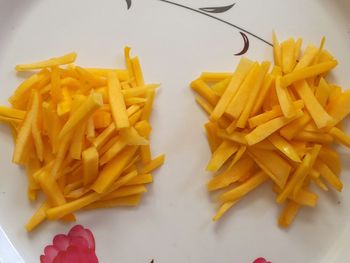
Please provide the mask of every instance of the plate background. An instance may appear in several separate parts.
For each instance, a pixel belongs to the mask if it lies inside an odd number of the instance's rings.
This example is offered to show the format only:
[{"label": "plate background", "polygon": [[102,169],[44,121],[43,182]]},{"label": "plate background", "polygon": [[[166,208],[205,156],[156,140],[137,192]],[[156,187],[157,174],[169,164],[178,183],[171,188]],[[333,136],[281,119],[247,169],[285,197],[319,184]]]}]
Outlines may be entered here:
[{"label": "plate background", "polygon": [[[152,121],[153,127],[152,142],[154,155],[164,152],[167,156],[166,164],[156,174],[155,181],[145,196],[141,206],[136,209],[112,209],[78,214],[79,222],[93,231],[96,239],[98,256],[101,262],[149,263],[154,258],[156,263],[195,262],[225,262],[246,263],[262,255],[274,263],[305,262],[309,263],[348,262],[348,253],[345,244],[349,243],[350,195],[350,159],[348,151],[343,151],[344,163],[343,177],[345,188],[342,194],[321,194],[319,205],[314,209],[304,208],[290,229],[284,231],[276,226],[276,219],[279,212],[269,185],[260,188],[243,200],[216,225],[210,221],[217,207],[205,190],[205,184],[211,175],[203,170],[210,154],[202,127],[207,117],[196,105],[187,84],[199,75],[201,71],[232,71],[240,58],[233,55],[242,49],[243,42],[238,30],[199,14],[155,0],[133,0],[131,8],[127,10],[125,1],[68,0],[54,1],[15,0],[11,1],[0,0],[0,103],[4,104],[21,79],[13,70],[15,64],[43,59],[71,51],[78,52],[78,64],[85,66],[123,66],[123,46],[130,45],[133,49],[133,54],[139,54],[147,83],[160,82],[162,86],[156,100]],[[237,0],[235,5],[230,11],[216,16],[243,27],[270,41],[271,32],[274,28],[281,39],[291,36],[304,37],[304,43],[312,42],[317,44],[324,34],[328,41],[326,46],[340,62],[332,77],[345,88],[350,86],[349,68],[350,64],[350,3],[346,1],[314,0],[277,1]],[[0,155],[0,225],[26,262],[36,262],[45,245],[50,243],[54,234],[67,232],[70,226],[57,223],[44,224],[35,232],[29,235],[24,231],[23,225],[33,212],[36,206],[29,203],[26,197],[26,179],[22,170],[11,164],[13,146],[8,129],[1,125]],[[255,60],[272,59],[271,47],[249,36],[250,48],[246,55]],[[233,0],[176,0],[176,2],[196,8],[231,4]]]}]

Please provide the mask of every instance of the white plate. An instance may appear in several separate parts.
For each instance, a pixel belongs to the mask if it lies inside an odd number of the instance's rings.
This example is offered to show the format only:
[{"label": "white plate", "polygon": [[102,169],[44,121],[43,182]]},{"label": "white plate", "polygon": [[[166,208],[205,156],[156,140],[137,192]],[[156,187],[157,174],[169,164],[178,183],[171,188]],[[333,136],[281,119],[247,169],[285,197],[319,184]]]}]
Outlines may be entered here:
[{"label": "white plate", "polygon": [[[129,11],[124,0],[102,1],[92,0],[58,1],[50,0],[42,1],[0,0],[0,104],[7,104],[7,99],[21,80],[14,71],[14,65],[20,62],[33,61],[72,51],[78,51],[78,64],[89,66],[122,66],[123,47],[130,44],[134,53],[139,54],[147,82],[162,82],[162,87],[158,95],[152,120],[154,130],[152,138],[154,154],[167,153],[167,163],[157,172],[154,184],[150,188],[141,205],[134,209],[111,209],[78,214],[79,222],[94,232],[97,245],[96,252],[101,262],[148,263],[153,259],[155,263],[196,262],[206,263],[215,262],[249,263],[261,255],[274,263],[306,262],[310,263],[349,262],[349,249],[350,195],[349,152],[344,151],[344,170],[342,178],[346,186],[343,193],[320,194],[320,204],[314,209],[303,209],[290,229],[284,230],[277,227],[276,220],[279,210],[268,185],[254,192],[217,223],[211,221],[216,205],[207,193],[205,185],[210,176],[203,170],[210,155],[202,127],[206,117],[194,102],[193,95],[187,84],[205,70],[222,71],[233,70],[239,59],[235,54],[242,49],[243,41],[238,29],[200,13],[158,0],[132,0]],[[226,12],[210,14],[236,25],[264,39],[270,40],[272,28],[276,30],[280,38],[302,36],[305,42],[318,43],[322,35],[327,37],[327,47],[340,62],[334,73],[334,79],[344,87],[350,86],[350,2],[325,0],[264,0],[215,0],[173,0],[177,3],[194,8],[226,6],[235,2],[235,6]],[[28,202],[26,196],[26,180],[23,170],[10,163],[13,146],[8,128],[1,126],[0,189],[0,225],[25,262],[37,262],[45,246],[50,243],[55,234],[67,232],[71,226],[54,222],[46,223],[28,236],[23,226],[36,207]],[[251,45],[246,55],[250,58],[259,60],[272,58],[270,46],[247,33]],[[5,263],[20,262],[15,259],[16,253],[5,247],[6,239],[0,230],[0,259]]]}]

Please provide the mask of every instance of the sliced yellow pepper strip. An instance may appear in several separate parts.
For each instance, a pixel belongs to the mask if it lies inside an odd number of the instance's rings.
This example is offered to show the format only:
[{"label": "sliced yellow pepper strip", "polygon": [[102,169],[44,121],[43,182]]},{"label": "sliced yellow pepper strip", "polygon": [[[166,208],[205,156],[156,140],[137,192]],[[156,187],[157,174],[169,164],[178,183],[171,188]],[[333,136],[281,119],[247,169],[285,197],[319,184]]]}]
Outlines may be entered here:
[{"label": "sliced yellow pepper strip", "polygon": [[289,176],[292,167],[290,166],[291,165],[276,153],[272,151],[258,149],[250,148],[248,150],[249,155],[253,158],[256,163],[266,174],[270,176],[273,181],[281,188],[284,188]]},{"label": "sliced yellow pepper strip", "polygon": [[39,106],[40,102],[39,95],[37,91],[33,91],[32,112],[33,116],[32,125],[32,138],[33,138],[37,156],[39,160],[39,161],[43,161],[44,157],[43,158],[44,152],[44,147],[41,133],[40,128],[41,124],[40,123],[40,117],[39,115],[41,111],[41,107]]},{"label": "sliced yellow pepper strip", "polygon": [[287,87],[293,83],[306,79],[313,77],[315,77],[323,73],[327,72],[335,67],[339,63],[335,60],[327,62],[325,62],[311,66],[304,68],[296,70],[290,73],[283,76],[282,79],[282,85],[283,87]]},{"label": "sliced yellow pepper strip", "polygon": [[228,78],[231,78],[233,74],[229,72],[202,72],[200,76],[200,80],[201,79],[206,82],[218,82]]},{"label": "sliced yellow pepper strip", "polygon": [[207,185],[208,191],[212,191],[220,189],[228,186],[233,183],[237,182],[240,178],[248,174],[253,170],[254,166],[254,162],[249,156],[245,155],[232,166],[233,167],[228,167],[225,171],[215,176],[209,181]]},{"label": "sliced yellow pepper strip", "polygon": [[326,164],[338,177],[341,171],[341,162],[339,154],[335,151],[331,149],[326,147],[322,147],[321,152],[320,150],[319,156],[320,160]]},{"label": "sliced yellow pepper strip", "polygon": [[84,186],[86,186],[90,184],[95,180],[98,175],[99,169],[99,156],[98,152],[95,147],[90,147],[82,152],[83,173],[83,178]]},{"label": "sliced yellow pepper strip", "polygon": [[140,171],[141,174],[145,174],[149,173],[158,168],[164,163],[165,159],[165,155],[163,154],[158,156],[152,160],[146,165],[141,168]]},{"label": "sliced yellow pepper strip", "polygon": [[69,118],[68,120],[63,127],[60,133],[59,134],[59,138],[62,138],[61,139],[67,134],[78,126],[80,122],[81,121],[87,118],[93,114],[98,108],[102,107],[103,103],[101,94],[96,93],[92,93],[87,99]]},{"label": "sliced yellow pepper strip", "polygon": [[231,190],[228,191],[224,193],[219,196],[219,200],[222,202],[234,201],[238,200],[244,196],[248,193],[253,190],[266,181],[269,177],[265,172],[261,171],[260,171],[253,176],[245,182]]},{"label": "sliced yellow pepper strip", "polygon": [[341,130],[339,128],[333,127],[329,132],[332,137],[333,135],[333,138],[345,146],[350,148],[350,137]]},{"label": "sliced yellow pepper strip", "polygon": [[212,156],[211,160],[208,163],[206,170],[209,171],[216,171],[221,168],[224,163],[238,150],[238,145],[235,143],[225,139],[215,151]]},{"label": "sliced yellow pepper strip", "polygon": [[291,38],[281,43],[282,63],[281,67],[283,72],[286,74],[292,72],[294,68],[296,63],[295,50],[295,42],[293,38]]},{"label": "sliced yellow pepper strip", "polygon": [[124,186],[116,190],[101,198],[101,201],[109,200],[124,197],[136,195],[145,193],[147,190],[145,186],[141,185],[137,185],[133,186]]},{"label": "sliced yellow pepper strip", "polygon": [[29,232],[33,231],[36,227],[46,219],[46,212],[50,207],[49,203],[46,200],[36,211],[33,215],[29,220],[25,226],[27,231]]},{"label": "sliced yellow pepper strip", "polygon": [[213,221],[216,221],[220,219],[229,209],[235,205],[238,201],[228,201],[221,205],[215,216],[213,217]]},{"label": "sliced yellow pepper strip", "polygon": [[60,57],[52,58],[51,59],[33,63],[27,64],[20,64],[15,67],[16,70],[19,71],[25,71],[38,69],[52,67],[62,65],[69,64],[74,62],[77,56],[77,54],[73,52],[71,53],[69,53]]},{"label": "sliced yellow pepper strip", "polygon": [[302,81],[295,84],[295,88],[297,92],[304,102],[305,106],[313,119],[315,122],[318,128],[323,128],[330,124],[333,120],[333,119],[326,111],[318,101],[312,92],[307,82],[306,81]]},{"label": "sliced yellow pepper strip", "polygon": [[[334,126],[341,122],[345,117],[349,115],[350,111],[350,106],[349,108],[350,102],[350,90],[348,90],[344,92],[335,96],[331,94],[330,93],[330,99],[329,97],[330,102],[327,108],[329,115],[333,117],[333,121],[330,125]],[[332,99],[331,96],[334,96]],[[335,90],[339,90],[341,89],[337,89]]]},{"label": "sliced yellow pepper strip", "polygon": [[6,107],[4,106],[0,106],[0,115],[1,117],[5,117],[14,119],[23,120],[25,118],[26,112],[26,111],[19,110],[11,108]]},{"label": "sliced yellow pepper strip", "polygon": [[214,121],[218,120],[224,113],[228,105],[232,99],[235,95],[244,79],[247,75],[251,69],[253,65],[253,62],[245,58],[242,58],[239,63],[236,70],[231,78],[225,91],[218,102],[210,116],[210,120]]},{"label": "sliced yellow pepper strip", "polygon": [[340,192],[342,191],[343,187],[343,185],[339,178],[338,178],[326,164],[318,160],[315,164],[316,171],[317,170],[318,170],[323,178],[335,189]]},{"label": "sliced yellow pepper strip", "polygon": [[104,167],[100,173],[98,177],[92,186],[92,189],[98,193],[102,193],[106,191],[113,183],[115,181],[116,181],[121,174],[123,170],[129,162],[133,157],[138,148],[137,146],[129,146],[119,154],[112,160],[107,164]]},{"label": "sliced yellow pepper strip", "polygon": [[133,68],[133,71],[135,75],[136,84],[137,86],[141,86],[144,85],[144,80],[142,70],[140,64],[139,59],[137,56],[131,59],[131,63]]},{"label": "sliced yellow pepper strip", "polygon": [[282,128],[280,130],[280,134],[285,138],[288,140],[292,140],[296,135],[299,132],[308,124],[311,119],[311,116],[307,113],[303,112],[305,113],[300,117],[296,119]]},{"label": "sliced yellow pepper strip", "polygon": [[270,142],[286,156],[291,160],[297,162],[301,162],[301,161],[297,153],[293,147],[289,142],[279,135],[275,133],[276,134],[273,134],[268,138]]},{"label": "sliced yellow pepper strip", "polygon": [[303,55],[295,67],[294,71],[299,70],[305,68],[311,65],[315,58],[319,50],[318,48],[312,45],[308,45],[305,50]]},{"label": "sliced yellow pepper strip", "polygon": [[95,138],[92,143],[96,148],[96,149],[100,150],[103,145],[108,141],[109,141],[111,137],[115,135],[115,131],[116,131],[114,122],[113,122],[96,137]]},{"label": "sliced yellow pepper strip", "polygon": [[216,123],[212,122],[209,122],[204,125],[204,126],[206,130],[208,141],[210,148],[212,153],[218,148],[222,141],[222,139],[217,136],[218,127],[217,127]]},{"label": "sliced yellow pepper strip", "polygon": [[111,160],[124,149],[127,145],[127,143],[123,138],[119,137],[117,141],[104,153],[100,160],[100,165],[103,165],[107,163]]},{"label": "sliced yellow pepper strip", "polygon": [[195,80],[191,83],[191,88],[202,97],[206,100],[213,106],[215,106],[217,103],[219,99],[219,98],[212,90],[203,80],[199,79]]},{"label": "sliced yellow pepper strip", "polygon": [[275,65],[279,66],[280,68],[282,65],[282,52],[281,47],[279,43],[276,35],[274,31],[273,32],[272,36],[273,42],[273,47],[274,61]]},{"label": "sliced yellow pepper strip", "polygon": [[296,114],[296,110],[293,103],[291,96],[287,88],[283,87],[282,88],[281,80],[281,76],[277,76],[276,79],[276,85],[275,85],[277,97],[278,97],[279,104],[281,108],[282,112],[285,117],[290,118],[294,117]]},{"label": "sliced yellow pepper strip", "polygon": [[121,86],[116,74],[112,73],[111,72],[108,76],[108,90],[109,102],[111,106],[112,115],[116,126],[118,129],[125,128],[130,126],[130,124],[127,112],[123,95],[121,92]]},{"label": "sliced yellow pepper strip", "polygon": [[153,181],[153,176],[150,174],[141,174],[132,179],[127,183],[126,182],[125,186],[129,186],[136,185],[152,183]]},{"label": "sliced yellow pepper strip", "polygon": [[262,70],[260,65],[256,62],[255,62],[248,73],[243,82],[239,87],[239,89],[235,92],[234,96],[228,105],[225,112],[226,112],[231,116],[236,119],[238,119],[243,110],[245,106],[245,104],[250,95],[251,89],[255,84],[256,79],[259,77],[261,70]]},{"label": "sliced yellow pepper strip", "polygon": [[273,87],[274,83],[274,79],[272,75],[271,74],[267,74],[265,77],[263,84],[257,97],[256,102],[255,102],[251,113],[250,116],[256,116],[259,111],[260,111],[267,96],[271,88]]},{"label": "sliced yellow pepper strip", "polygon": [[101,201],[97,201],[85,207],[84,206],[84,210],[98,209],[103,208],[110,208],[120,206],[136,206],[141,202],[142,194],[136,194],[130,196],[122,197],[114,199]]},{"label": "sliced yellow pepper strip", "polygon": [[287,227],[292,223],[296,216],[301,206],[301,205],[293,201],[288,201],[278,220],[278,224],[282,227],[286,228]]},{"label": "sliced yellow pepper strip", "polygon": [[292,121],[296,118],[301,116],[302,112],[299,112],[294,118],[278,117],[258,126],[252,131],[247,135],[245,137],[248,143],[248,145],[253,145],[263,140]]},{"label": "sliced yellow pepper strip", "polygon": [[[301,181],[303,181],[303,180],[310,171],[314,164],[321,147],[320,145],[315,145],[312,150],[311,153],[306,154],[301,163],[297,168],[288,182],[285,188],[281,187],[283,190],[278,196],[275,201],[278,203],[282,203],[292,194],[295,189],[296,185]],[[295,193],[294,196],[296,196]]]},{"label": "sliced yellow pepper strip", "polygon": [[250,94],[242,112],[238,119],[237,123],[237,127],[241,128],[245,128],[249,117],[261,88],[266,74],[270,66],[270,62],[266,61],[262,62],[259,75],[258,75],[254,85],[251,89]]}]

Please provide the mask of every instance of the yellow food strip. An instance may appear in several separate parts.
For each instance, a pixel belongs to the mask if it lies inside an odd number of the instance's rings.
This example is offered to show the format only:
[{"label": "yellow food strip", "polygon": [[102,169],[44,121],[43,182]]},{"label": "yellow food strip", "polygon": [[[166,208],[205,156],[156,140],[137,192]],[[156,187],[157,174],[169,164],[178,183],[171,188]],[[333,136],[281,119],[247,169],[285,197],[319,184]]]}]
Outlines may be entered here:
[{"label": "yellow food strip", "polygon": [[19,71],[25,71],[37,69],[52,67],[62,65],[69,64],[74,62],[77,56],[77,54],[73,52],[74,53],[69,53],[60,57],[52,58],[48,60],[38,62],[27,64],[20,64],[16,66],[16,70]]},{"label": "yellow food strip", "polygon": [[283,203],[288,197],[288,196],[292,194],[295,189],[295,187],[301,180],[302,182],[305,177],[310,171],[314,164],[318,154],[321,148],[320,145],[316,145],[311,152],[306,155],[303,159],[301,163],[292,175],[286,186],[283,190],[278,196],[276,200],[279,203]]},{"label": "yellow food strip", "polygon": [[120,79],[121,81],[125,81],[129,79],[130,78],[128,70],[122,69],[103,68],[102,68],[86,68],[84,69],[92,74],[104,77],[108,77],[109,72],[113,72],[117,74],[119,80]]},{"label": "yellow food strip", "polygon": [[241,198],[254,189],[266,181],[269,177],[262,171],[260,171],[245,182],[231,190],[220,195],[219,199],[221,202],[234,201],[235,201]]},{"label": "yellow food strip", "polygon": [[125,98],[136,97],[144,97],[146,96],[148,91],[151,91],[157,89],[159,86],[159,84],[152,84],[148,85],[143,85],[143,86],[131,89],[122,90],[122,94],[123,94]]},{"label": "yellow food strip", "polygon": [[149,145],[149,141],[140,135],[134,127],[129,127],[131,128],[126,128],[121,130],[120,132],[121,138],[127,145]]},{"label": "yellow food strip", "polygon": [[118,129],[125,128],[130,126],[128,115],[126,109],[125,103],[123,95],[121,91],[120,83],[115,73],[110,73],[108,76],[108,93],[109,101],[111,106],[112,114],[115,124]]},{"label": "yellow food strip", "polygon": [[230,134],[228,134],[225,130],[221,129],[217,129],[217,136],[223,139],[225,139],[245,145],[247,144],[247,142],[245,138],[246,133],[242,132],[233,132]]},{"label": "yellow food strip", "polygon": [[165,159],[165,155],[163,154],[158,156],[152,160],[147,164],[143,166],[140,170],[141,175],[142,174],[146,174],[151,172],[159,167],[164,163]]},{"label": "yellow food strip", "polygon": [[308,124],[311,119],[310,115],[306,113],[305,112],[302,116],[296,119],[282,128],[280,129],[280,133],[285,139],[290,140],[294,138],[298,132],[299,132]]},{"label": "yellow food strip", "polygon": [[145,104],[141,117],[142,120],[149,120],[153,105],[155,96],[155,91],[153,90],[151,90],[147,92],[147,102]]},{"label": "yellow food strip", "polygon": [[[253,145],[263,140],[289,123],[294,120],[294,118],[278,117],[258,126],[252,131],[248,134],[245,137],[248,143],[248,145]],[[296,118],[300,116],[299,112],[296,116]]]},{"label": "yellow food strip", "polygon": [[137,57],[135,57],[131,59],[131,63],[133,68],[133,71],[134,73],[137,86],[141,86],[144,85],[144,80],[142,70],[140,65],[139,58]]},{"label": "yellow food strip", "polygon": [[273,43],[273,47],[274,61],[275,65],[281,67],[282,65],[282,52],[281,47],[279,43],[276,35],[274,31],[272,37]]},{"label": "yellow food strip", "polygon": [[203,80],[199,79],[197,79],[191,83],[191,88],[206,100],[213,106],[217,103],[219,98],[218,97]]},{"label": "yellow food strip", "polygon": [[316,87],[315,94],[316,99],[318,100],[322,107],[325,107],[331,91],[331,89],[330,87],[324,78],[321,78],[318,86]]},{"label": "yellow food strip", "polygon": [[224,140],[220,145],[215,151],[212,156],[212,157],[207,166],[206,170],[209,171],[216,171],[221,168],[222,165],[238,150],[238,146],[237,144],[227,140]]},{"label": "yellow food strip", "polygon": [[116,131],[114,122],[113,124],[112,122],[107,128],[96,137],[95,138],[92,143],[98,150],[101,149],[101,148],[106,142],[110,140],[113,135],[115,135],[115,131]]},{"label": "yellow food strip", "polygon": [[121,152],[103,168],[98,177],[92,186],[92,189],[98,193],[102,193],[106,191],[121,174],[123,170],[127,165],[128,163],[133,157],[135,153],[138,148],[137,146],[130,146]]},{"label": "yellow food strip", "polygon": [[86,101],[71,115],[66,123],[63,127],[59,134],[59,136],[61,139],[67,134],[75,128],[76,128],[79,123],[79,122],[92,115],[97,109],[101,107],[103,103],[101,95],[97,93],[93,93],[92,95],[88,97]]},{"label": "yellow food strip", "polygon": [[305,131],[301,131],[296,135],[294,136],[294,140],[301,141],[317,143],[324,144],[330,144],[333,142],[333,138],[329,134],[323,133],[316,133]]},{"label": "yellow food strip", "polygon": [[301,205],[313,207],[315,207],[317,203],[318,197],[315,193],[308,191],[304,189],[301,189],[296,197],[293,197],[292,200]]},{"label": "yellow food strip", "polygon": [[247,100],[250,95],[251,87],[254,86],[255,81],[259,76],[261,73],[261,67],[258,63],[254,63],[251,69],[245,79],[241,85],[228,105],[225,112],[226,112],[231,116],[236,119],[239,117],[243,110],[245,106],[245,104]]},{"label": "yellow food strip", "polygon": [[282,63],[282,70],[285,74],[288,73],[292,72],[294,68],[296,63],[295,50],[295,42],[293,38],[291,38],[281,43]]},{"label": "yellow food strip", "polygon": [[[252,66],[253,66],[253,62],[245,58],[242,58],[239,63],[235,72],[230,80],[230,81],[225,91],[218,102],[211,114],[209,118],[213,121],[217,121],[224,113],[228,105],[232,99],[235,95],[244,79],[249,72]],[[203,72],[201,78],[203,78]]]},{"label": "yellow food strip", "polygon": [[296,110],[293,103],[291,96],[287,88],[283,87],[282,88],[281,77],[277,75],[275,89],[276,87],[276,92],[280,106],[284,116],[288,118],[291,118],[295,116],[296,114]]},{"label": "yellow food strip", "polygon": [[25,149],[28,145],[31,135],[32,125],[34,117],[34,109],[35,105],[33,102],[18,132],[16,143],[13,155],[13,162],[19,164],[23,161],[24,156],[25,152]]},{"label": "yellow food strip", "polygon": [[223,172],[215,176],[208,182],[207,187],[208,191],[212,191],[220,189],[228,186],[231,184],[236,182],[241,178],[251,173],[254,168],[254,162],[249,156],[245,155],[233,165],[229,167]]},{"label": "yellow food strip", "polygon": [[222,139],[217,136],[218,127],[217,126],[214,122],[209,122],[205,124],[205,127],[207,135],[209,145],[212,153],[218,148],[222,141]]},{"label": "yellow food strip", "polygon": [[38,225],[46,219],[46,212],[50,207],[49,203],[46,200],[36,211],[26,224],[26,226],[25,226],[27,231],[30,232],[35,229]]},{"label": "yellow food strip", "polygon": [[268,73],[265,77],[264,82],[260,90],[255,103],[253,106],[252,112],[251,112],[250,116],[256,116],[259,112],[260,111],[267,96],[270,90],[273,86],[274,82],[274,78],[269,74]]},{"label": "yellow food strip", "polygon": [[341,162],[339,154],[335,151],[326,147],[322,147],[321,152],[320,150],[319,156],[320,160],[326,164],[338,177],[341,171]]},{"label": "yellow food strip", "polygon": [[333,127],[329,132],[332,137],[333,135],[333,138],[345,146],[350,148],[350,137],[341,130],[339,128]]},{"label": "yellow food strip", "polygon": [[211,87],[215,94],[219,96],[222,96],[227,88],[228,88],[228,86],[231,80],[231,77],[229,77],[225,79],[219,82],[218,82]]},{"label": "yellow food strip", "polygon": [[[333,121],[330,125],[334,126],[338,124],[340,122],[347,116],[348,116],[350,112],[350,108],[348,106],[350,103],[350,90],[348,90],[335,96],[334,100],[331,97],[329,98],[330,102],[327,108],[329,115],[333,117]],[[332,93],[329,95],[332,96]]]},{"label": "yellow food strip", "polygon": [[74,159],[79,160],[81,160],[81,156],[85,142],[85,137],[84,137],[86,130],[86,124],[83,124],[80,128],[75,130],[74,133],[72,141],[70,147],[69,152],[69,156]]},{"label": "yellow food strip", "polygon": [[84,185],[86,186],[90,184],[97,178],[99,170],[99,156],[98,152],[95,147],[90,147],[82,152],[82,160],[84,177]]},{"label": "yellow food strip", "polygon": [[102,201],[125,197],[141,194],[142,194],[148,191],[147,190],[145,186],[141,185],[137,185],[133,186],[125,186],[118,189],[110,193],[101,199]]},{"label": "yellow food strip", "polygon": [[206,82],[218,82],[224,80],[224,79],[232,77],[232,73],[228,72],[202,72],[200,76],[200,80],[201,79]]},{"label": "yellow food strip", "polygon": [[273,181],[281,188],[283,188],[287,182],[290,173],[292,168],[288,162],[286,161],[276,153],[272,151],[258,149],[250,148],[248,152],[253,159],[256,163],[266,174],[270,176]]},{"label": "yellow food strip", "polygon": [[296,70],[282,77],[282,83],[283,87],[287,87],[292,84],[296,82],[301,81],[308,78],[315,77],[323,73],[325,73],[337,66],[338,62],[335,60],[333,61],[325,62],[311,66],[304,68]]},{"label": "yellow food strip", "polygon": [[32,106],[32,111],[33,117],[31,131],[36,151],[37,158],[42,162],[44,158],[43,156],[44,154],[44,147],[41,133],[40,128],[41,124],[40,123],[40,115],[39,117],[40,111],[40,100],[39,95],[37,91],[33,91]]},{"label": "yellow food strip", "polygon": [[333,119],[326,111],[315,97],[306,81],[302,81],[295,84],[295,88],[297,92],[304,102],[305,106],[313,119],[315,122],[318,128],[322,128],[328,126],[333,120]]},{"label": "yellow food strip", "polygon": [[114,199],[101,201],[97,201],[91,204],[84,207],[84,210],[88,210],[104,208],[110,208],[120,206],[137,206],[141,201],[142,196],[141,194],[137,194],[135,195],[127,196]]},{"label": "yellow food strip", "polygon": [[291,160],[297,162],[301,162],[301,161],[297,153],[289,142],[279,135],[275,133],[276,134],[273,134],[268,138],[270,142],[286,156]]},{"label": "yellow food strip", "polygon": [[250,115],[258,95],[260,92],[261,87],[266,74],[270,66],[270,62],[269,62],[264,61],[261,65],[260,73],[257,77],[256,81],[251,91],[245,106],[241,114],[238,119],[237,123],[237,127],[241,128],[245,128],[248,119]]},{"label": "yellow food strip", "polygon": [[102,156],[100,160],[100,164],[101,166],[107,163],[111,160],[127,146],[127,142],[120,137],[116,141]]},{"label": "yellow food strip", "polygon": [[342,183],[339,179],[326,164],[320,161],[317,161],[315,165],[316,170],[320,172],[321,176],[322,177],[335,189],[340,192],[341,192],[343,188],[343,184]]},{"label": "yellow food strip", "polygon": [[216,214],[213,218],[213,221],[216,221],[220,219],[231,207],[235,205],[236,202],[237,204],[237,201],[229,201],[227,202],[226,202],[221,206]]},{"label": "yellow food strip", "polygon": [[26,112],[26,111],[19,110],[6,107],[2,106],[0,106],[0,116],[3,117],[15,119],[22,120],[25,118]]},{"label": "yellow food strip", "polygon": [[293,201],[288,201],[278,220],[278,224],[282,227],[286,228],[287,227],[292,223],[296,216],[300,208],[300,204],[297,203]]},{"label": "yellow food strip", "polygon": [[303,55],[295,67],[294,71],[295,70],[299,70],[307,67],[311,65],[315,58],[319,50],[319,49],[312,45],[308,45],[305,50]]}]

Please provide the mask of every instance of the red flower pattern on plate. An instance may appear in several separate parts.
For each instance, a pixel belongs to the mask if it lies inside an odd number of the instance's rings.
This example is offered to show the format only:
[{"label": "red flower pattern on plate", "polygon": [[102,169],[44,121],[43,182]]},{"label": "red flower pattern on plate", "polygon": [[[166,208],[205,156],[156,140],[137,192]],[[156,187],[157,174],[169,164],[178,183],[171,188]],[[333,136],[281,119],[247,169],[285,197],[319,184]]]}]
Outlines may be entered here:
[{"label": "red flower pattern on plate", "polygon": [[95,242],[94,237],[91,231],[87,229],[80,225],[76,225],[69,231],[68,235],[60,234],[56,235],[53,240],[52,244],[45,247],[44,251],[44,255],[40,255],[40,262],[43,263],[98,263],[98,259],[95,253]]},{"label": "red flower pattern on plate", "polygon": [[257,259],[252,262],[254,263],[270,263],[272,262],[268,261],[265,259],[261,257],[259,258],[257,258]]}]

